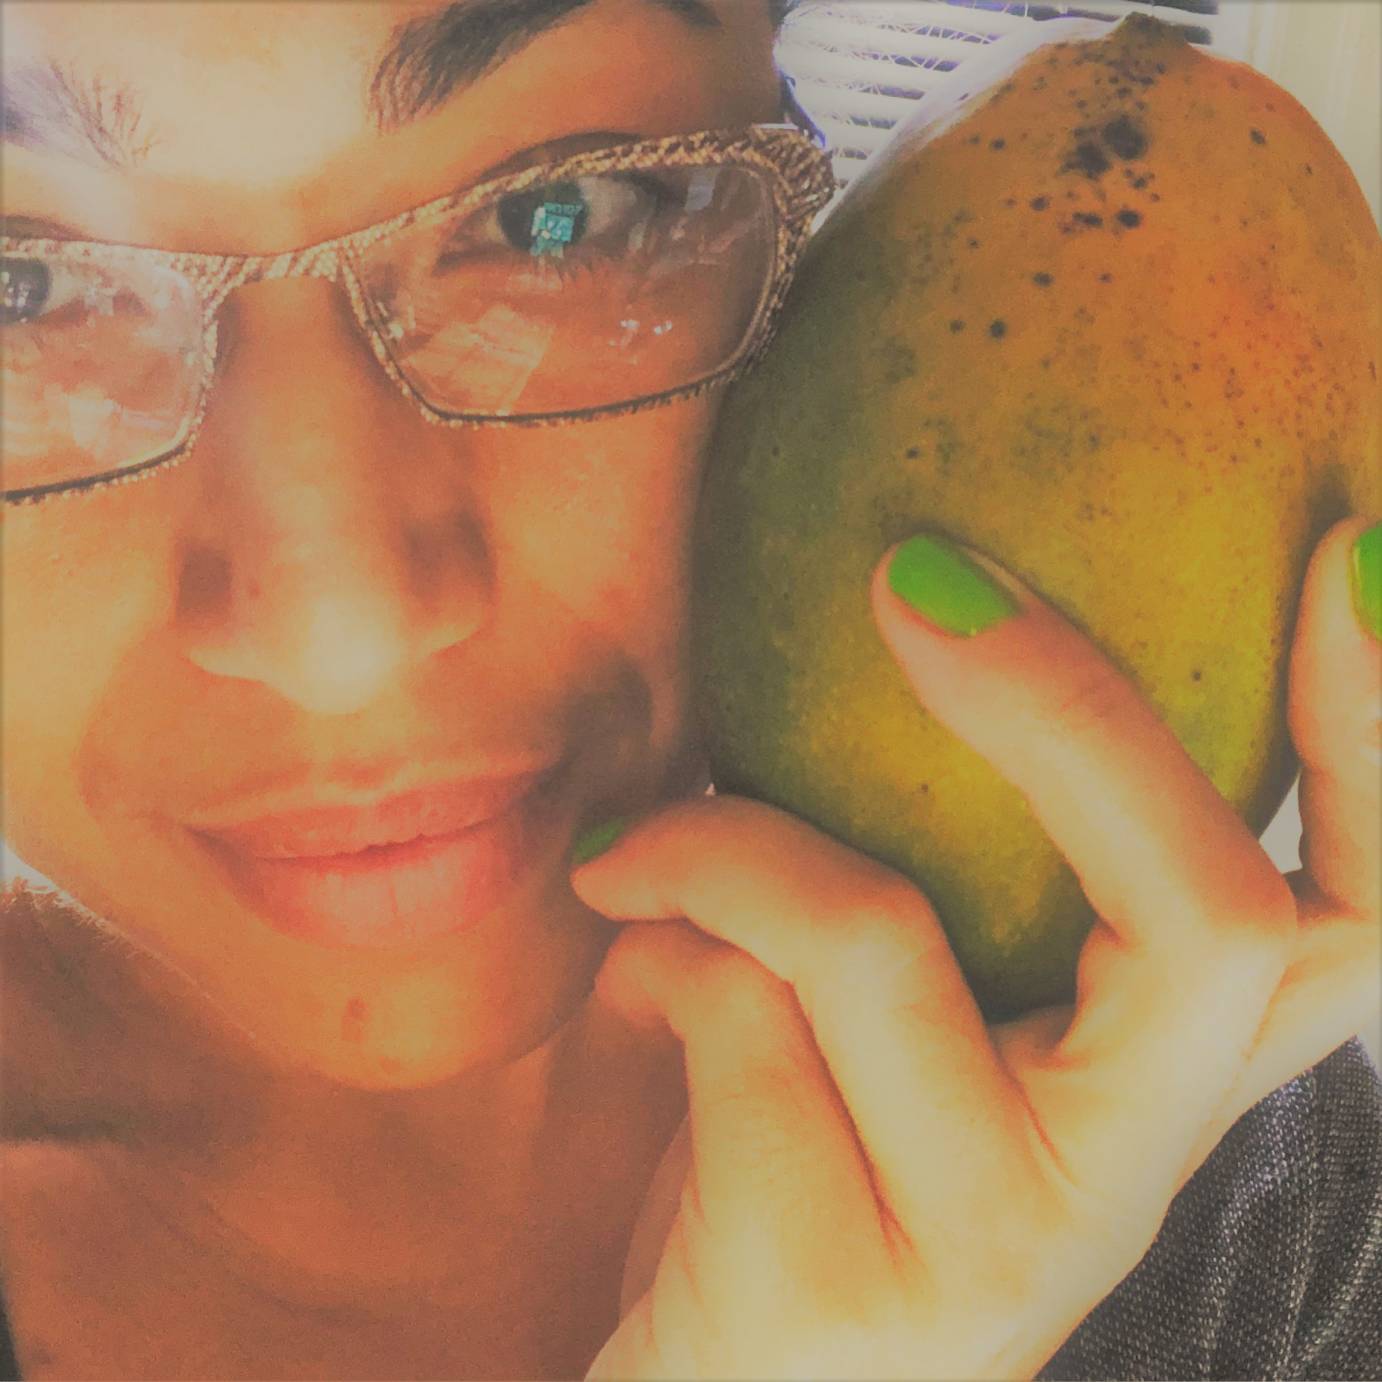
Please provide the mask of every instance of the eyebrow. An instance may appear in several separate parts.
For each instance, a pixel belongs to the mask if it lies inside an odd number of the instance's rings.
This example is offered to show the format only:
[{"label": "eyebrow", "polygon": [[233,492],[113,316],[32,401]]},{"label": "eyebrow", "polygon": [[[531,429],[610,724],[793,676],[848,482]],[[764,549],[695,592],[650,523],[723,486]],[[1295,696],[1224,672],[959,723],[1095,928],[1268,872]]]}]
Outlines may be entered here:
[{"label": "eyebrow", "polygon": [[[395,31],[370,83],[368,108],[379,130],[392,130],[439,108],[456,90],[483,77],[534,41],[538,36],[589,5],[593,0],[455,0],[440,11],[402,24]],[[672,13],[697,30],[719,29],[722,23],[706,0],[645,0],[651,7]]]},{"label": "eyebrow", "polygon": [[[546,32],[598,0],[453,0],[437,12],[407,21],[396,27],[377,62],[367,86],[366,109],[378,132],[392,132],[440,108],[455,92],[487,76]],[[29,64],[7,74],[0,90],[0,141],[128,171],[142,164],[158,140],[143,119],[141,100],[133,87],[56,61]],[[709,0],[642,0],[648,6],[674,15],[695,31],[715,30],[723,27]]]},{"label": "eyebrow", "polygon": [[138,167],[155,141],[145,127],[138,98],[132,88],[57,61],[37,62],[6,72],[0,92],[0,141],[26,148],[46,150],[78,160],[122,168]]}]

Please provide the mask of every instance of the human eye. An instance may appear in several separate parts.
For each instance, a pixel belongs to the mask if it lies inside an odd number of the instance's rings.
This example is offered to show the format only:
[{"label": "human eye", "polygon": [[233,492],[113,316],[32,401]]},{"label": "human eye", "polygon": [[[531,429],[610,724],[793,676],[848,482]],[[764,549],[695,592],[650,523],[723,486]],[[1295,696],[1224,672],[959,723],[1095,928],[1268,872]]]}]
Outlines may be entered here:
[{"label": "human eye", "polygon": [[756,317],[773,264],[775,223],[770,188],[757,170],[728,162],[624,167],[606,173],[554,167],[528,187],[501,184],[458,210],[421,220],[365,247],[356,262],[359,285],[385,346],[409,384],[439,412],[505,416],[536,415],[657,394],[708,374],[732,357]]},{"label": "human eye", "polygon": [[25,490],[75,482],[138,465],[174,445],[201,387],[202,315],[195,287],[179,273],[149,259],[108,250],[97,259],[89,250],[10,240],[0,254],[0,375],[5,401],[4,485],[7,490]]},{"label": "human eye", "polygon": [[83,322],[91,315],[143,314],[146,308],[140,296],[126,286],[120,276],[88,263],[68,263],[59,258],[13,255],[0,257],[0,326],[58,328]]},{"label": "human eye", "polygon": [[20,257],[6,257],[0,260],[0,324],[11,326],[30,324],[52,313],[60,311],[85,295],[85,287],[80,276],[59,263],[49,263],[40,258]]},{"label": "human eye", "polygon": [[521,256],[556,264],[575,258],[586,260],[615,259],[645,247],[649,237],[672,218],[679,198],[673,180],[644,172],[588,175],[538,185],[499,198],[455,227],[438,255],[435,271],[444,272],[476,258]]}]

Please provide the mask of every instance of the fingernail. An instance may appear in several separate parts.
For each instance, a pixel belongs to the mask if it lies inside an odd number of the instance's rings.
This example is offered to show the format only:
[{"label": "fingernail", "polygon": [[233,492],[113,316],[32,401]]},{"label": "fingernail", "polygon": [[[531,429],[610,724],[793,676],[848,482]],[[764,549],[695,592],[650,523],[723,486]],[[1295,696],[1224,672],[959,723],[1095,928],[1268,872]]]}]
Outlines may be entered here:
[{"label": "fingernail", "polygon": [[1351,565],[1352,589],[1355,608],[1361,623],[1374,637],[1382,640],[1382,521],[1366,529],[1353,544]]},{"label": "fingernail", "polygon": [[946,633],[969,636],[987,629],[1019,610],[1015,602],[973,561],[950,544],[928,535],[918,535],[900,545],[887,568],[890,589],[923,617]]},{"label": "fingernail", "polygon": [[583,835],[575,844],[572,851],[572,862],[574,866],[579,866],[593,859],[608,850],[623,833],[629,823],[626,817],[615,818],[595,827]]}]

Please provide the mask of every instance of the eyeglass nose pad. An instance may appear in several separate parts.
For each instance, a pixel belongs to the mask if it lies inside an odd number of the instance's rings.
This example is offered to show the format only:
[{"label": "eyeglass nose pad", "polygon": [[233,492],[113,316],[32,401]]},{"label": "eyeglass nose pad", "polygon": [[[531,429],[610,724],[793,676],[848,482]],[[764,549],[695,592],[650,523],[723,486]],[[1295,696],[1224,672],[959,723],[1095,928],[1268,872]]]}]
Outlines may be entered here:
[{"label": "eyeglass nose pad", "polygon": [[221,371],[220,331],[219,308],[209,314],[210,318],[203,333],[204,344],[203,375],[203,399],[209,393],[213,380]]},{"label": "eyeglass nose pad", "polygon": [[183,460],[196,442],[207,413],[220,361],[218,308],[211,310],[204,308],[203,326],[197,346],[184,352],[188,368],[196,371],[199,384],[190,415],[180,439],[168,453],[169,459]]},{"label": "eyeglass nose pad", "polygon": [[205,353],[202,369],[203,388],[198,407],[198,427],[205,416],[216,388],[225,376],[232,355],[235,335],[233,330],[228,333],[223,330],[223,316],[228,310],[233,311],[235,292],[231,291],[208,313],[209,319],[205,333]]}]

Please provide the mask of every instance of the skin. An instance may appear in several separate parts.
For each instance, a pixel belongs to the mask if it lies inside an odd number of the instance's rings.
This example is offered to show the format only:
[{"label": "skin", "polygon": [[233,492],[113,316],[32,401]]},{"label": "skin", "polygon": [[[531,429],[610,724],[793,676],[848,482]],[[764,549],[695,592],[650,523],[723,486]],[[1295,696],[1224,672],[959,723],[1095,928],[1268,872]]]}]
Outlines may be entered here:
[{"label": "skin", "polygon": [[[76,1309],[111,1346],[52,1367],[75,1376],[117,1356],[153,1376],[139,1341],[153,1336],[187,1375],[572,1376],[738,1376],[990,1376],[1030,1376],[1145,1253],[1172,1198],[1245,1109],[1334,1049],[1374,1013],[1378,944],[1376,720],[1382,668],[1348,601],[1347,558],[1362,517],[1331,529],[1312,561],[1292,656],[1290,730],[1302,758],[1303,868],[1285,879],[1126,681],[1060,616],[990,563],[1018,613],[972,640],[945,636],[889,592],[882,558],[869,592],[877,625],[919,700],[1012,779],[1079,874],[1103,918],[1081,955],[1079,1004],[985,1031],[928,902],[904,880],[767,806],[705,797],[686,717],[686,539],[713,399],[554,433],[432,430],[381,380],[328,286],[259,284],[228,312],[230,347],[198,454],[156,481],[6,517],[6,829],[19,852],[105,919],[99,930],[65,912],[7,917],[7,1028],[24,1098],[6,1157],[23,1209],[0,1220],[7,1292],[34,1357]],[[524,142],[611,121],[650,135],[776,116],[767,17],[733,5],[713,42],[623,0],[606,0],[422,125],[379,139],[356,110],[361,66],[405,8],[256,5],[252,36],[226,6],[146,8],[5,6],[6,50],[85,51],[139,75],[178,134],[129,179],[13,156],[6,197],[109,238],[188,248],[269,250],[320,239],[433,197]],[[573,757],[569,823],[527,891],[460,943],[359,961],[264,932],[187,856],[168,820],[265,775],[381,757],[547,752]],[[611,851],[570,877],[565,856],[576,831],[614,811],[639,818]],[[632,87],[571,74],[584,64],[660,74]]]},{"label": "skin", "polygon": [[[166,1168],[235,1230],[211,1258],[272,1256],[286,1282],[328,1278],[337,1297],[373,1295],[401,1275],[446,1278],[468,1233],[507,1244],[507,1262],[541,1250],[495,1228],[513,1206],[545,1202],[581,1183],[617,1224],[680,1111],[674,1051],[592,1026],[581,1006],[614,928],[573,896],[565,863],[573,837],[614,809],[636,812],[695,786],[700,774],[686,728],[685,599],[690,511],[713,398],[569,428],[453,431],[428,425],[383,376],[331,284],[256,284],[222,313],[225,359],[194,455],[153,481],[5,514],[5,832],[18,854],[104,919],[104,933],[51,915],[10,971],[37,975],[36,949],[56,946],[73,980],[42,1001],[114,1016],[69,1041],[104,1046],[106,1079],[46,1093],[33,1120],[109,1128],[157,1200],[173,1193]],[[526,146],[592,128],[656,135],[778,118],[767,9],[724,5],[724,29],[704,36],[634,0],[600,0],[416,124],[381,136],[366,120],[360,95],[367,66],[398,23],[432,5],[256,5],[252,25],[236,6],[5,6],[5,62],[42,55],[115,73],[143,91],[157,140],[134,173],[7,148],[4,178],[8,214],[59,220],[87,237],[179,249],[263,253],[325,239],[437,197]],[[477,932],[409,953],[330,951],[279,935],[255,920],[196,856],[177,823],[206,802],[353,761],[470,763],[483,757],[561,759],[572,772],[559,826],[521,887]],[[576,1112],[605,1108],[625,1137],[578,1136]]]}]

